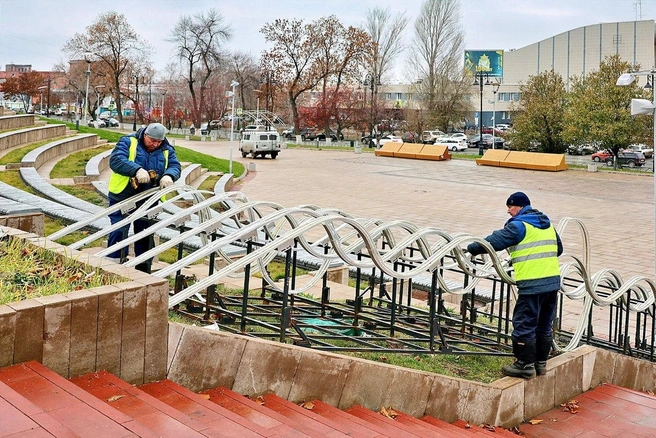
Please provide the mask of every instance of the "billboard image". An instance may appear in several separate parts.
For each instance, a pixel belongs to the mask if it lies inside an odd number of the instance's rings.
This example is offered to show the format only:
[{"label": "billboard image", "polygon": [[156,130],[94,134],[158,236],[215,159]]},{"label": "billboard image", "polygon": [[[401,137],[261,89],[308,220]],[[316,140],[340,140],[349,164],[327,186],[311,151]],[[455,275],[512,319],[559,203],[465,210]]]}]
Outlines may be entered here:
[{"label": "billboard image", "polygon": [[480,72],[486,73],[491,77],[503,77],[503,50],[495,50],[479,51],[467,50],[465,53],[465,68],[473,74]]}]

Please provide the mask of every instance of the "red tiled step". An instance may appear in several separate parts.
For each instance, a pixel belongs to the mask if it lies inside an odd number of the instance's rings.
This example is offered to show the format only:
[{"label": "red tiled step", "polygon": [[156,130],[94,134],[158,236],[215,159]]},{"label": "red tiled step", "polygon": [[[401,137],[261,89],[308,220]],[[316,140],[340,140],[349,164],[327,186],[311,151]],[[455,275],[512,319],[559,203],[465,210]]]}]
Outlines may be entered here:
[{"label": "red tiled step", "polygon": [[272,435],[271,431],[251,422],[187,389],[168,379],[139,386],[139,389],[189,416],[222,432],[223,436],[241,438],[268,436]]},{"label": "red tiled step", "polygon": [[37,362],[28,362],[0,369],[0,381],[4,383],[61,425],[70,430],[72,434],[68,435],[54,423],[46,424],[47,419],[44,415],[36,413],[37,419],[44,422],[42,427],[57,436],[76,436],[100,438],[104,437],[145,436],[154,436],[151,431],[145,429],[128,417],[99,401],[65,379]]},{"label": "red tiled step", "polygon": [[337,408],[327,404],[319,400],[314,400],[311,402],[313,405],[312,412],[332,421],[346,426],[353,431],[350,435],[364,438],[383,437],[386,435],[381,435],[377,430],[373,429],[373,425],[366,421],[345,412]]},{"label": "red tiled step", "polygon": [[[60,437],[73,437],[77,435],[50,416],[42,409],[35,405],[5,384],[0,382],[0,437],[14,436],[23,436],[49,437],[53,436]],[[6,420],[11,418],[11,422]]]},{"label": "red tiled step", "polygon": [[262,397],[265,403],[264,406],[278,413],[305,425],[327,437],[360,436],[357,432],[351,429],[348,424],[333,421],[316,413],[312,412],[312,409],[307,409],[286,400],[274,394],[267,394]]},{"label": "red tiled step", "polygon": [[188,437],[221,436],[218,432],[211,429],[206,425],[193,419],[149,395],[117,377],[104,371],[90,373],[70,379],[74,384],[151,430],[159,436],[174,437]]},{"label": "red tiled step", "polygon": [[498,426],[496,426],[491,430],[481,427],[477,425],[473,425],[463,420],[457,420],[451,424],[462,429],[479,436],[492,436],[496,437],[503,436],[517,437],[517,435]]},{"label": "red tiled step", "polygon": [[[472,435],[463,431],[459,428],[447,422],[431,416],[426,416],[421,419],[419,419],[401,412],[396,411],[397,415],[396,420],[399,423],[408,425],[412,424],[419,427],[424,428],[426,434],[440,434],[441,436],[460,437],[467,437]],[[426,421],[427,417],[434,421]]]},{"label": "red tiled step", "polygon": [[653,437],[656,433],[656,397],[647,394],[613,385],[604,384],[575,397],[578,409],[575,414],[562,407],[557,407],[535,418],[543,422],[534,425],[528,423],[520,425],[520,429],[527,437],[550,436],[568,437],[581,436],[586,433],[602,436],[628,436]]},{"label": "red tiled step", "polygon": [[310,436],[321,437],[322,435],[309,428],[271,410],[262,406],[246,397],[224,387],[220,387],[201,392],[210,396],[209,400],[263,427],[274,431],[277,435],[287,437],[306,437]]},{"label": "red tiled step", "polygon": [[384,435],[392,437],[405,437],[409,438],[414,437],[420,437],[425,436],[425,433],[417,432],[415,428],[411,428],[399,423],[376,412],[370,410],[358,405],[356,405],[345,410],[345,412],[364,420],[371,424],[378,432]]}]

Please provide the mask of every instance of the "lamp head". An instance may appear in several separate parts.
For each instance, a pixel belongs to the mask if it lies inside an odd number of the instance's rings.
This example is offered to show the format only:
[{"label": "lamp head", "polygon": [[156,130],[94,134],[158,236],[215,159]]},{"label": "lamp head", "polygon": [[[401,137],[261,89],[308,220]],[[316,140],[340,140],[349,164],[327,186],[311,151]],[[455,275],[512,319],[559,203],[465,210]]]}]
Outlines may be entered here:
[{"label": "lamp head", "polygon": [[239,84],[238,82],[233,80],[234,81],[231,81],[230,87],[234,87],[233,88],[238,86]]},{"label": "lamp head", "polygon": [[631,115],[650,115],[654,114],[654,110],[655,108],[653,103],[648,100],[644,99],[631,99]]},{"label": "lamp head", "polygon": [[631,85],[634,81],[635,79],[635,75],[631,73],[623,73],[617,80],[616,85],[621,86],[627,86]]}]

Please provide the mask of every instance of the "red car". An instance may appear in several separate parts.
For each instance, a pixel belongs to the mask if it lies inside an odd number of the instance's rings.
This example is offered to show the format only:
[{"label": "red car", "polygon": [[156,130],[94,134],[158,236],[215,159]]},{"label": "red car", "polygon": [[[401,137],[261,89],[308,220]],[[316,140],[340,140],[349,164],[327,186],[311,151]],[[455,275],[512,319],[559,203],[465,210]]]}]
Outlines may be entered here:
[{"label": "red car", "polygon": [[613,155],[611,151],[607,150],[603,150],[605,151],[600,151],[595,153],[591,155],[591,159],[596,162],[603,162],[607,161],[610,157],[612,159]]}]

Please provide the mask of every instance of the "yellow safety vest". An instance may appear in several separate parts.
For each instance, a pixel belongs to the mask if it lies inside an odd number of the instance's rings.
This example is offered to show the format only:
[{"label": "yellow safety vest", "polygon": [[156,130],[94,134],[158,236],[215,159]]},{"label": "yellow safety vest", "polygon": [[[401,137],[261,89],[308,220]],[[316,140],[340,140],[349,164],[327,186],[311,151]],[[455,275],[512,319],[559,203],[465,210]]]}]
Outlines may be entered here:
[{"label": "yellow safety vest", "polygon": [[[109,192],[114,194],[118,194],[122,192],[127,186],[131,177],[123,175],[113,172],[112,173],[109,180],[108,187]],[[128,160],[134,162],[136,157],[138,141],[136,137],[130,137],[130,145],[129,149]],[[168,167],[168,161],[169,151],[165,149],[163,152],[165,160],[165,169],[169,168]]]},{"label": "yellow safety vest", "polygon": [[515,281],[530,280],[551,277],[560,275],[560,270],[558,260],[558,249],[556,235],[553,225],[546,229],[540,229],[524,222],[526,230],[526,234],[523,240],[518,244],[508,248],[515,273]]}]

